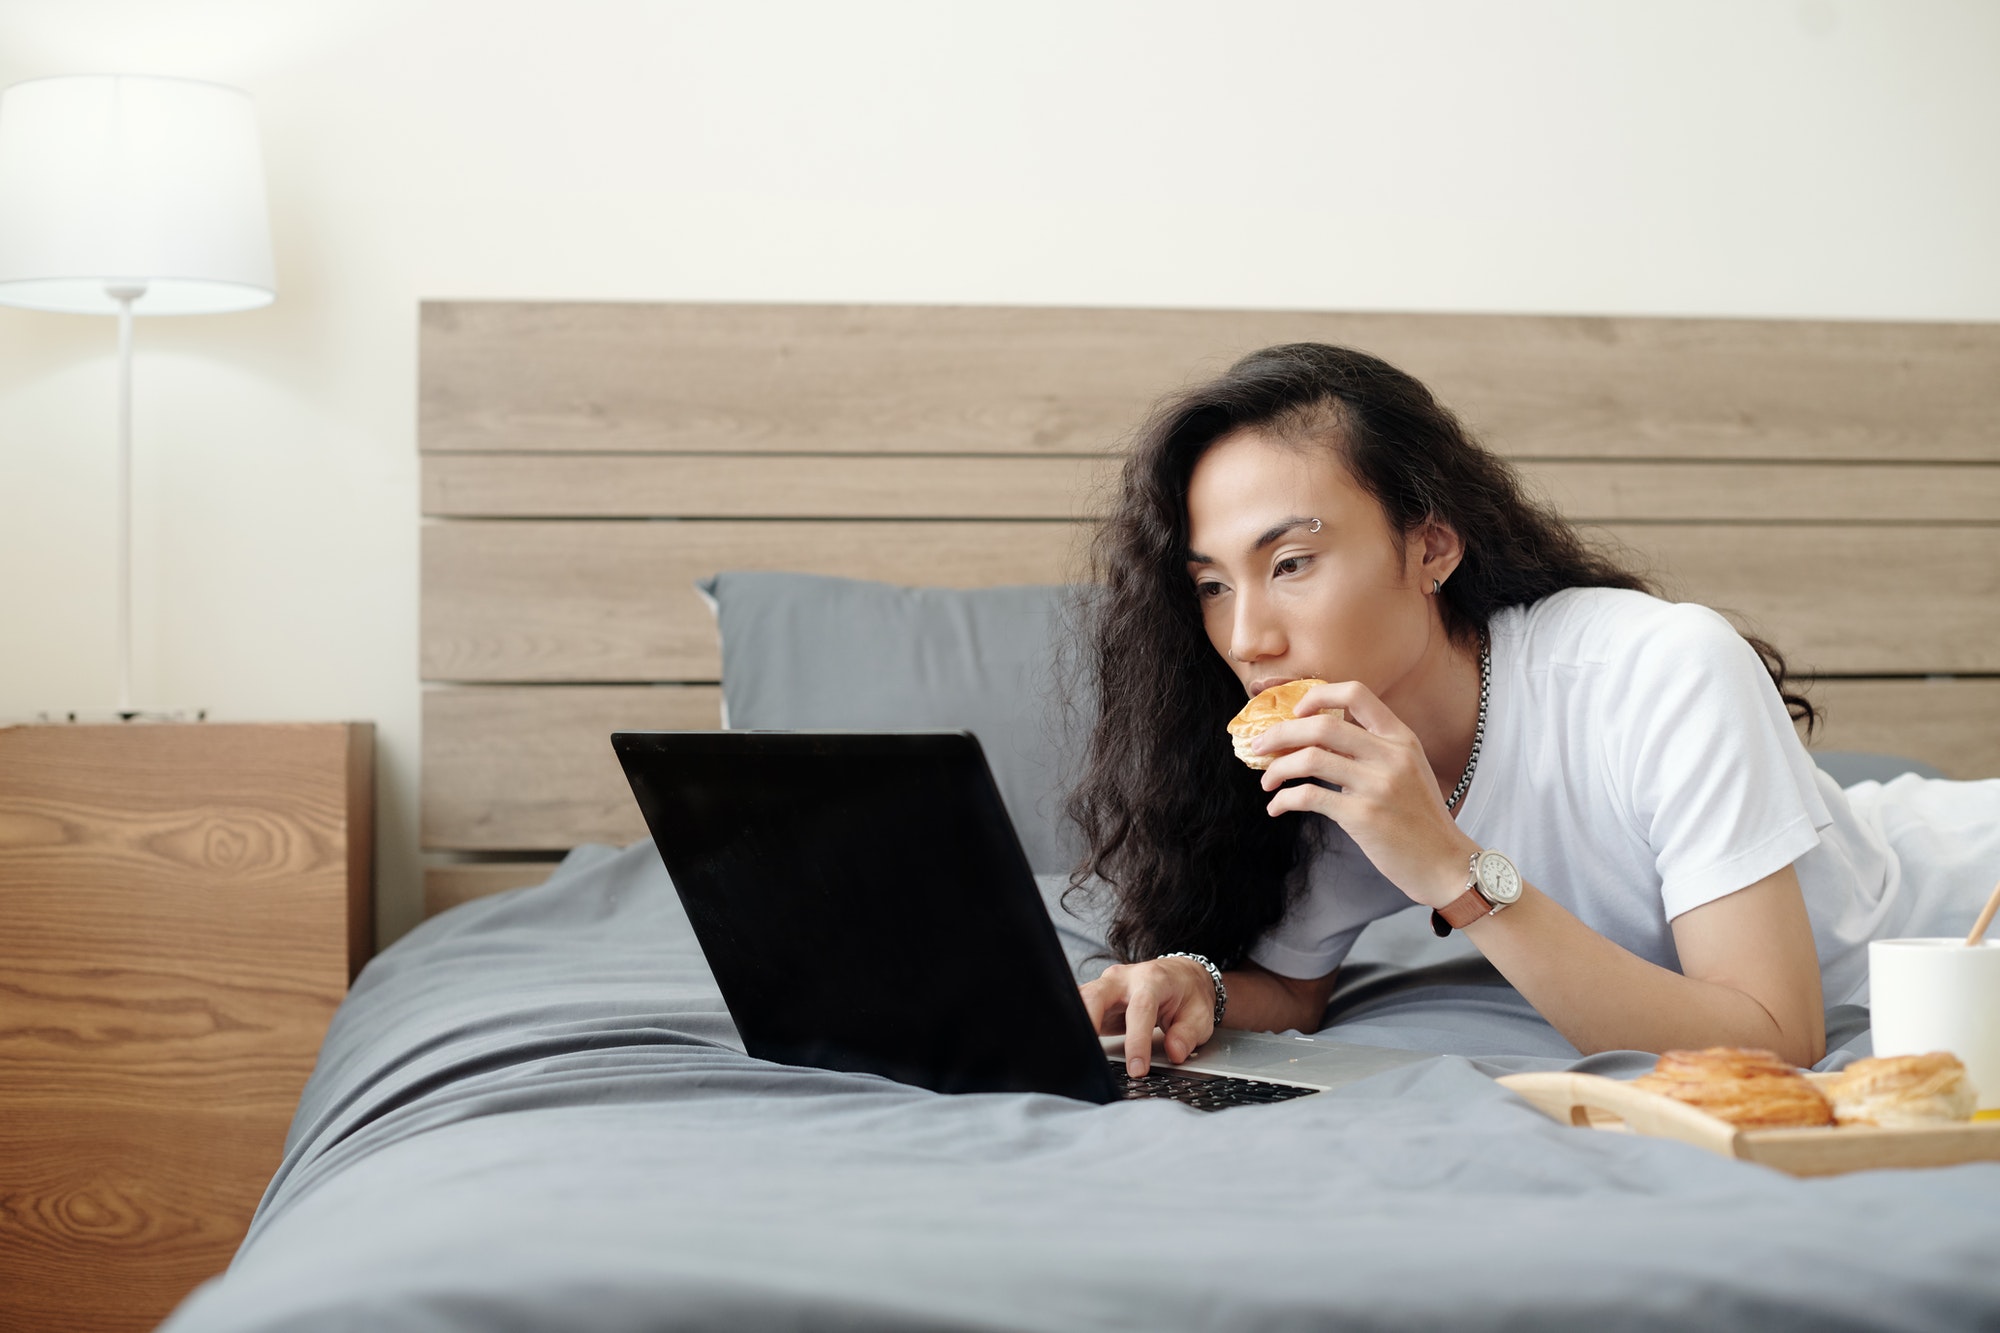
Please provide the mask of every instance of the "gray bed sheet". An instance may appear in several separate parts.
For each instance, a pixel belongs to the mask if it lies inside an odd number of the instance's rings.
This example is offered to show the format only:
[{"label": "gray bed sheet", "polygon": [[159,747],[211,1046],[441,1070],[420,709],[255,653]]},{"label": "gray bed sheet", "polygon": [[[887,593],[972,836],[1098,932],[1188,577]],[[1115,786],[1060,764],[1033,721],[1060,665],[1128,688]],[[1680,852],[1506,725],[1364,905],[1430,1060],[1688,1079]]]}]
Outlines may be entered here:
[{"label": "gray bed sheet", "polygon": [[[770,1065],[745,1056],[652,845],[576,851],[547,884],[473,903],[431,920],[370,963],[335,1019],[274,1179],[232,1269],[196,1291],[164,1326],[171,1333],[259,1330],[1080,1329],[1992,1329],[2000,1325],[2000,1164],[1800,1181],[1674,1143],[1563,1128],[1503,1091],[1487,1075],[1527,1067],[1636,1072],[1646,1057],[1577,1055],[1478,959],[1431,954],[1409,922],[1371,930],[1330,1015],[1343,1039],[1451,1054],[1316,1097],[1212,1115],[1156,1101],[1098,1108],[1039,1095],[938,1096],[873,1077]],[[1831,1067],[1866,1051],[1866,1012],[1835,1011]],[[1095,947],[1089,925],[1058,919],[1075,962]]]}]

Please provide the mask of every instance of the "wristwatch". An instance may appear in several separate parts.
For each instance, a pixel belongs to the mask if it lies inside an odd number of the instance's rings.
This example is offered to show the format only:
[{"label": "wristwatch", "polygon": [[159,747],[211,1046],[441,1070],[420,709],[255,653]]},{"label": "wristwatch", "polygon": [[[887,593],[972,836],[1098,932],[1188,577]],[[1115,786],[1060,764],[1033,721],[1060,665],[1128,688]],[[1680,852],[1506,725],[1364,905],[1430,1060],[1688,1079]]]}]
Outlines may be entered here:
[{"label": "wristwatch", "polygon": [[1434,934],[1440,937],[1448,936],[1455,927],[1461,929],[1480,918],[1491,915],[1518,901],[1522,894],[1523,886],[1518,870],[1504,854],[1489,849],[1471,854],[1465,891],[1451,902],[1432,912],[1431,923]]}]

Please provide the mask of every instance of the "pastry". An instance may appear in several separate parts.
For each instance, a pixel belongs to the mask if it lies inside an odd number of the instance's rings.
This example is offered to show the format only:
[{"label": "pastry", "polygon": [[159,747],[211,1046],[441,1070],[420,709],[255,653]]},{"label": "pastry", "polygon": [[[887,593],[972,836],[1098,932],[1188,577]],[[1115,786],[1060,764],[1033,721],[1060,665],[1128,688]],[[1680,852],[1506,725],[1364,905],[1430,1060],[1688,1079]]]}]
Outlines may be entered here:
[{"label": "pastry", "polygon": [[1838,1124],[1892,1127],[1923,1126],[1970,1120],[1977,1106],[1977,1094],[1960,1059],[1946,1051],[1919,1055],[1857,1059],[1823,1086]]},{"label": "pastry", "polygon": [[1661,1055],[1654,1071],[1635,1080],[1632,1086],[1690,1104],[1714,1117],[1745,1128],[1828,1126],[1834,1117],[1827,1098],[1794,1067],[1767,1051],[1719,1047],[1700,1051],[1670,1051]]},{"label": "pastry", "polygon": [[[1272,726],[1295,717],[1295,709],[1309,689],[1328,683],[1313,677],[1284,683],[1267,689],[1252,697],[1227,725],[1236,758],[1253,769],[1267,769],[1277,756],[1252,754],[1249,748],[1254,739]],[[1343,716],[1342,709],[1326,710],[1336,718]]]}]

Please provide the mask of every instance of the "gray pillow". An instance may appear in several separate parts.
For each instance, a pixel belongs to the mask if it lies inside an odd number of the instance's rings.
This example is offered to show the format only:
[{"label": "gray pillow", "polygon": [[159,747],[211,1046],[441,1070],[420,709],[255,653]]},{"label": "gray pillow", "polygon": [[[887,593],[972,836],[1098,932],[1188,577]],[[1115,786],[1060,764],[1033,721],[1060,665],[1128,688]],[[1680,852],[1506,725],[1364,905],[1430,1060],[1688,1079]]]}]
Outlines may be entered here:
[{"label": "gray pillow", "polygon": [[1059,814],[1063,720],[1055,683],[1056,649],[1069,589],[1057,585],[967,589],[917,588],[805,574],[730,571],[698,583],[715,610],[721,635],[725,726],[749,729],[835,728],[864,730],[942,728],[969,730],[978,738],[1031,866],[1038,873],[1067,872],[1078,859],[1079,840]]},{"label": "gray pillow", "polygon": [[1865,752],[1817,751],[1811,754],[1817,766],[1834,778],[1837,784],[1844,788],[1863,781],[1886,782],[1904,773],[1912,773],[1925,778],[1939,778],[1944,776],[1939,770],[1921,761],[1897,756]]}]

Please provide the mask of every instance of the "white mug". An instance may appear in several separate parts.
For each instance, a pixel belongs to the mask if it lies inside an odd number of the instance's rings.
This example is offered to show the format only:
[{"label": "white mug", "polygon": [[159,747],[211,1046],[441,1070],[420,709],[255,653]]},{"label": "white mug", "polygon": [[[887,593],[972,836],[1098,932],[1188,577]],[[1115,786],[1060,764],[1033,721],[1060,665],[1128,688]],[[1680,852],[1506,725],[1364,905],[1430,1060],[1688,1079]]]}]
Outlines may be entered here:
[{"label": "white mug", "polygon": [[1877,940],[1869,944],[1871,1009],[1874,1053],[1878,1056],[1921,1054],[1939,1050],[1952,1052],[1965,1064],[1982,1112],[2000,1109],[2000,940],[1967,947],[1962,937]]}]

